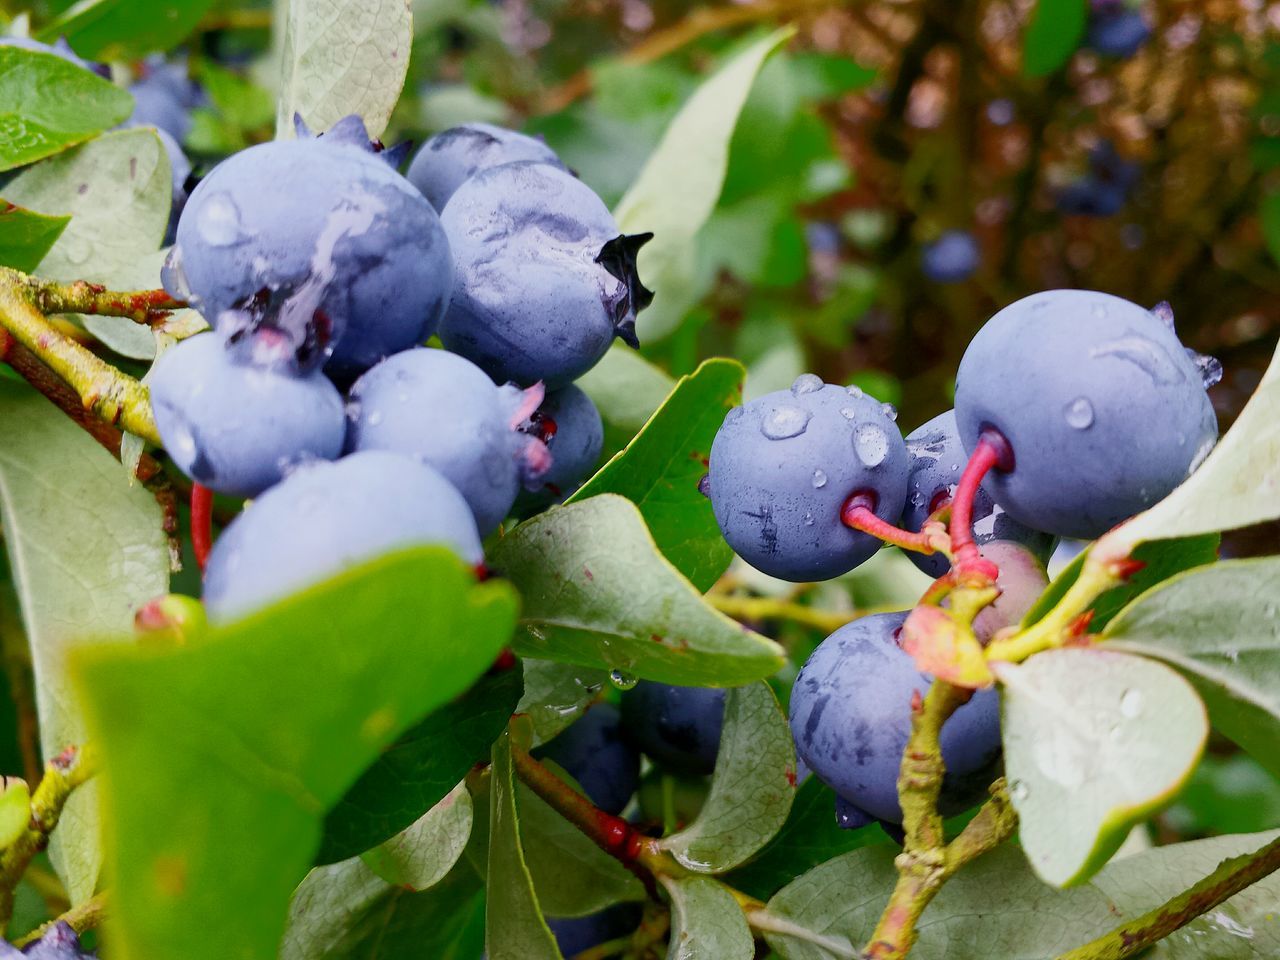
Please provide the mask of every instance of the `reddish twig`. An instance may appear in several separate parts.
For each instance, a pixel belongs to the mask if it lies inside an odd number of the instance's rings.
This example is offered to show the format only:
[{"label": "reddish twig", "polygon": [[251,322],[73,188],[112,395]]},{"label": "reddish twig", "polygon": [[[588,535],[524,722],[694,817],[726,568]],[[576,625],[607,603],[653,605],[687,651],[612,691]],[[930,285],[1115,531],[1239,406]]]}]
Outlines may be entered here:
[{"label": "reddish twig", "polygon": [[876,495],[869,491],[856,491],[845,502],[841,511],[841,520],[846,526],[898,547],[924,554],[933,554],[938,550],[926,532],[912,532],[896,526],[880,518],[874,512],[877,501]]},{"label": "reddish twig", "polygon": [[1012,458],[1008,442],[994,430],[984,430],[961,476],[952,499],[950,529],[953,564],[958,576],[973,574],[995,581],[998,570],[982,557],[973,538],[972,519],[974,501],[981,486],[982,480],[991,469],[999,466],[1006,470]]},{"label": "reddish twig", "polygon": [[190,503],[190,526],[193,551],[200,573],[204,573],[212,544],[213,491],[199,483],[192,484]]}]

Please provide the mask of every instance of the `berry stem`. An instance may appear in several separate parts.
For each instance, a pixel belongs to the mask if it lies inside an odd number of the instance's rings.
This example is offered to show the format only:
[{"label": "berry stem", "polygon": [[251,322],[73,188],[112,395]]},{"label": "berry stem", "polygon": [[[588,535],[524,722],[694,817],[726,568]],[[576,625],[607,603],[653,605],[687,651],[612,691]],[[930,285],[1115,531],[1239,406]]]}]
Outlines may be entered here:
[{"label": "berry stem", "polygon": [[961,476],[952,499],[950,529],[953,564],[959,574],[970,572],[987,576],[993,581],[997,576],[992,564],[983,559],[973,538],[972,519],[974,502],[986,474],[1004,459],[1008,445],[1001,439],[1004,450],[988,432],[984,430]]},{"label": "berry stem", "polygon": [[928,555],[937,552],[938,548],[925,530],[917,533],[905,530],[882,519],[875,514],[876,494],[866,491],[855,491],[844,503],[841,513],[842,522],[852,529],[868,534],[894,546]]},{"label": "berry stem", "polygon": [[212,547],[212,529],[213,491],[199,483],[193,483],[190,500],[190,525],[192,546],[196,561],[201,574],[205,573],[208,557]]},{"label": "berry stem", "polygon": [[44,314],[74,313],[121,317],[142,325],[153,325],[164,320],[169,311],[186,308],[185,302],[173,298],[163,289],[132,291],[110,291],[101,286],[80,280],[65,284],[40,278],[26,277],[24,283],[31,303]]},{"label": "berry stem", "polygon": [[107,900],[105,892],[99,892],[89,899],[35,929],[13,942],[15,946],[21,948],[39,940],[57,924],[62,921],[67,924],[79,935],[102,925],[106,918],[107,908]]}]

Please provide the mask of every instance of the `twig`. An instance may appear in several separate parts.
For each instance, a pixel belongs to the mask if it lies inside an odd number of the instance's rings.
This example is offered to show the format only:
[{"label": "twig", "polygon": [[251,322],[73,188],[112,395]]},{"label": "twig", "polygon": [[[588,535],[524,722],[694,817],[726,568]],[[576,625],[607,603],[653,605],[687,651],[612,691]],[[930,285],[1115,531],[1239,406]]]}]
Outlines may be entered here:
[{"label": "twig", "polygon": [[163,289],[132,291],[111,291],[100,285],[81,280],[64,283],[26,275],[14,270],[0,268],[0,284],[7,283],[17,285],[23,289],[29,302],[44,314],[72,313],[122,317],[143,325],[151,325],[166,320],[169,311],[185,308],[187,303],[173,298]]},{"label": "twig", "polygon": [[55,919],[44,924],[17,940],[14,945],[18,947],[23,947],[40,939],[59,922],[67,923],[78,935],[87,931],[99,927],[106,917],[107,905],[105,893],[99,892],[79,905],[72,908]]},{"label": "twig", "polygon": [[829,634],[850,622],[873,611],[866,609],[846,612],[824,610],[791,601],[767,597],[750,597],[709,594],[707,598],[709,603],[723,613],[740,621],[757,622],[772,620],[787,620]]}]

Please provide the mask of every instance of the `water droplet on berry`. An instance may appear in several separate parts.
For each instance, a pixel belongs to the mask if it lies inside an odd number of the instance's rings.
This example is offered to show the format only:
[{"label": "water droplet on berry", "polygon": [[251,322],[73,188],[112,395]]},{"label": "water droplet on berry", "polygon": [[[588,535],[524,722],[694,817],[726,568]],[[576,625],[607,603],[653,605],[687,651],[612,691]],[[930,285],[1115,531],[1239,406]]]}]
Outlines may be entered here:
[{"label": "water droplet on berry", "polygon": [[1141,690],[1131,688],[1124,691],[1121,696],[1120,705],[1120,711],[1122,715],[1130,719],[1138,717],[1142,712],[1145,698]]},{"label": "water droplet on berry", "polygon": [[1079,396],[1067,403],[1064,408],[1064,416],[1068,425],[1077,430],[1083,430],[1089,428],[1094,423],[1094,410],[1089,400],[1083,396]]},{"label": "water droplet on berry", "polygon": [[851,385],[846,388],[846,393],[858,400],[864,396],[864,391],[859,387],[855,385]]},{"label": "water droplet on berry", "polygon": [[840,828],[848,830],[861,828],[872,822],[871,816],[856,806],[837,796],[835,803],[835,813],[837,824]]},{"label": "water droplet on berry", "polygon": [[803,517],[803,521],[806,526],[813,526],[815,521],[813,516],[811,512],[806,512]]},{"label": "water droplet on berry", "polygon": [[856,454],[865,466],[874,467],[883,462],[889,451],[889,444],[888,437],[883,429],[874,423],[862,423],[854,430],[854,446]]},{"label": "water droplet on berry", "polygon": [[1184,348],[1187,355],[1199,371],[1203,385],[1206,390],[1214,386],[1222,380],[1223,374],[1223,367],[1220,361],[1212,356],[1201,354],[1189,348]]},{"label": "water droplet on berry", "polygon": [[183,268],[181,248],[175,245],[170,250],[165,259],[161,272],[161,281],[163,286],[173,296],[182,300],[191,301],[193,295]]},{"label": "water droplet on berry", "polygon": [[822,379],[816,375],[811,373],[805,373],[796,378],[790,389],[793,395],[798,396],[819,391],[824,385]]},{"label": "water droplet on berry", "polygon": [[1150,312],[1166,326],[1170,330],[1174,330],[1175,326],[1175,317],[1173,309],[1171,305],[1168,301],[1162,301],[1151,308]]},{"label": "water droplet on berry", "polygon": [[846,419],[851,421],[857,419],[857,411],[851,407],[844,407],[840,409],[840,414]]},{"label": "water droplet on berry", "polygon": [[882,415],[891,421],[896,421],[898,414],[896,407],[892,404],[888,403],[883,403],[880,408]]},{"label": "water droplet on berry", "polygon": [[825,486],[828,481],[827,475],[820,468],[814,471],[812,478],[812,484],[815,489],[819,489]]},{"label": "water droplet on berry", "polygon": [[616,688],[623,691],[632,689],[638,684],[638,678],[633,674],[617,669],[610,671],[609,677],[611,684]]},{"label": "water droplet on berry", "polygon": [[761,431],[766,438],[773,440],[780,440],[798,436],[804,432],[811,417],[811,412],[798,407],[783,404],[771,410],[764,416],[761,426]]},{"label": "water droplet on berry", "polygon": [[211,245],[217,247],[230,246],[240,241],[242,237],[241,215],[238,207],[227,192],[216,192],[207,198],[199,207],[196,218],[196,228],[201,238]]},{"label": "water droplet on berry", "polygon": [[1010,798],[1016,803],[1024,801],[1028,798],[1030,792],[1026,783],[1020,780],[1014,780],[1009,787]]}]

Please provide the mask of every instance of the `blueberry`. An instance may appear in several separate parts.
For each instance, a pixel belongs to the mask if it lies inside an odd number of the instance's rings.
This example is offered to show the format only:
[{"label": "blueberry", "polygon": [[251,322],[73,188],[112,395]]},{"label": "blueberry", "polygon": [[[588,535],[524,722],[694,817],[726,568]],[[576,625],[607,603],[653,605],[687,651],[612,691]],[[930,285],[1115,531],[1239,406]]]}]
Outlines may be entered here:
[{"label": "blueberry", "polygon": [[1055,203],[1060,212],[1070,215],[1083,216],[1108,217],[1117,214],[1123,207],[1127,199],[1126,192],[1116,184],[1104,182],[1089,174],[1059,189],[1055,197]]},{"label": "blueberry", "polygon": [[478,564],[483,559],[479,536],[464,498],[438,471],[398,454],[368,450],[331,463],[324,462],[303,466],[257,499],[221,533],[210,554],[204,582],[204,600],[212,621],[228,621],[391,550],[436,544],[453,549],[466,564]]},{"label": "blueberry", "polygon": [[[847,802],[846,814],[851,807],[890,824],[901,823],[896,781],[910,730],[912,698],[926,695],[932,681],[898,645],[897,637],[906,613],[867,615],[840,628],[816,648],[796,678],[790,701],[790,723],[797,751],[818,777]],[[998,695],[994,688],[979,691],[942,726],[941,744],[947,772],[940,801],[944,814],[957,813],[981,800],[996,771],[1001,749]]]},{"label": "blueberry", "polygon": [[440,216],[453,252],[455,279],[452,301],[438,331],[445,347],[472,360],[499,382],[511,381],[526,385],[542,380],[550,390],[562,387],[595,366],[617,336],[635,346],[635,313],[653,297],[640,283],[635,272],[635,253],[649,235],[625,237],[597,194],[563,169],[543,163],[521,162],[485,169],[459,187]]},{"label": "blueberry", "polygon": [[192,125],[191,111],[204,103],[204,97],[198,86],[189,78],[186,62],[166,62],[162,56],[154,55],[146,59],[140,78],[128,88],[135,101],[135,110],[126,125],[152,126],[166,132],[179,143],[186,140]]},{"label": "blueberry", "polygon": [[[949,410],[927,422],[908,435],[905,442],[910,455],[907,498],[901,524],[904,529],[916,532],[944,500],[952,496],[968,458],[957,431],[954,410]],[[973,510],[974,539],[980,545],[998,539],[1023,543],[1045,564],[1056,545],[1056,537],[1029,528],[1011,518],[984,490],[980,489],[975,499]],[[942,576],[951,567],[944,554],[925,555],[914,551],[906,551],[908,557],[921,571],[934,578]]]},{"label": "blueberry", "polygon": [[260,329],[278,330],[288,340],[296,367],[307,370],[323,362],[332,350],[331,369],[343,376],[356,375],[383,357],[421,342],[432,333],[447,304],[452,284],[451,257],[435,212],[419,193],[374,151],[358,118],[345,118],[322,137],[265,143],[246,149],[217,165],[193,190],[178,225],[174,247],[163,276],[167,291],[190,302],[217,328],[235,340]]},{"label": "blueberry", "polygon": [[864,490],[875,494],[877,516],[896,524],[905,503],[909,455],[889,408],[856,388],[824,384],[817,376],[805,374],[789,390],[767,394],[729,412],[712,445],[709,464],[709,493],[717,522],[728,544],[748,563],[770,576],[801,582],[830,579],[851,570],[874,554],[881,541],[844,526],[840,512],[848,496]]},{"label": "blueberry", "polygon": [[706,775],[714,770],[723,722],[725,691],[719,688],[673,686],[649,681],[642,681],[621,696],[621,720],[624,733],[631,742],[657,764],[675,773],[683,775]]},{"label": "blueberry", "polygon": [[984,428],[993,426],[1011,444],[1012,468],[992,470],[984,484],[987,490],[1011,517],[1032,528],[1067,537],[1091,539],[1166,496],[1198,465],[1217,439],[1217,423],[1198,362],[1187,354],[1170,325],[1150,311],[1117,297],[1093,291],[1055,290],[1026,297],[999,311],[973,338],[959,366],[954,409],[964,448],[972,453]]},{"label": "blueberry", "polygon": [[542,395],[527,396],[515,386],[497,387],[484,372],[466,359],[441,350],[417,348],[387,358],[359,378],[349,392],[347,449],[352,450],[388,450],[414,457],[435,468],[460,491],[469,504],[482,535],[491,532],[508,515],[523,479],[533,484],[548,468],[547,450],[540,440],[515,430],[527,417],[526,409]]},{"label": "blueberry", "polygon": [[442,211],[453,193],[467,180],[479,172],[499,165],[521,161],[534,161],[564,168],[556,153],[539,139],[486,123],[473,122],[450,128],[435,135],[426,141],[414,158],[407,172],[408,179],[418,188],[437,211]]},{"label": "blueberry", "polygon": [[309,459],[333,459],[342,453],[345,425],[341,395],[319,371],[299,378],[241,361],[229,351],[221,334],[198,334],[163,353],[149,379],[151,403],[161,440],[176,465],[191,479],[221,493],[252,498],[281,480],[288,467]]},{"label": "blueberry", "polygon": [[623,738],[620,726],[620,712],[612,704],[598,703],[546,745],[534,752],[536,756],[554,761],[575,779],[595,806],[614,815],[620,814],[636,791],[640,776],[640,758],[636,748]]},{"label": "blueberry", "polygon": [[642,908],[636,903],[618,904],[598,913],[579,918],[548,919],[548,924],[557,941],[561,955],[566,958],[572,958],[585,951],[606,942],[627,936],[638,928],[641,920]]},{"label": "blueberry", "polygon": [[937,240],[925,246],[922,251],[922,269],[927,278],[938,283],[954,283],[966,280],[977,270],[981,261],[981,251],[975,238],[970,232],[961,230],[948,230],[939,236]]},{"label": "blueberry", "polygon": [[603,423],[598,410],[588,396],[577,386],[569,385],[548,394],[524,429],[545,441],[551,456],[551,465],[534,490],[523,490],[518,494],[515,507],[518,514],[526,516],[568,497],[590,476],[599,460],[603,444]]},{"label": "blueberry", "polygon": [[1043,593],[1048,584],[1045,559],[1021,543],[1003,540],[990,540],[981,547],[982,555],[998,567],[999,573],[996,583],[1001,592],[995,601],[980,611],[973,622],[974,633],[983,643],[988,642],[998,630],[1019,623]]},{"label": "blueberry", "polygon": [[38,940],[26,946],[19,954],[17,950],[11,950],[14,957],[26,957],[30,960],[88,960],[92,955],[83,950],[79,939],[73,928],[64,921],[58,921]]},{"label": "blueberry", "polygon": [[1122,59],[1132,58],[1151,36],[1151,29],[1140,12],[1117,4],[1094,13],[1088,29],[1086,45],[1099,53]]}]

